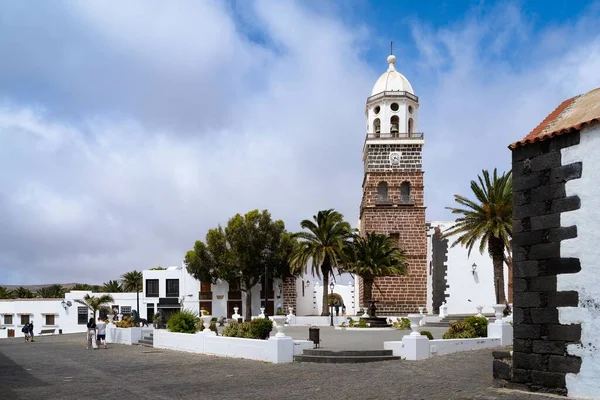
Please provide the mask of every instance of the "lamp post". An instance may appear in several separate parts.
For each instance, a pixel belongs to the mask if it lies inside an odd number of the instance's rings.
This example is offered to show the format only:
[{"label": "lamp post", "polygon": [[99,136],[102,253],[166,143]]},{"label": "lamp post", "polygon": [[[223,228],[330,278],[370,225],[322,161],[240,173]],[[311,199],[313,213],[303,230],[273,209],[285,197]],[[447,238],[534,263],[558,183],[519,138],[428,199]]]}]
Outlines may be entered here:
[{"label": "lamp post", "polygon": [[[333,301],[330,301],[330,326],[334,327],[333,320]],[[332,294],[335,286],[336,285],[332,282],[329,284],[330,294]]]},{"label": "lamp post", "polygon": [[477,264],[475,263],[474,263],[472,265],[472,273],[474,276],[477,268]]}]

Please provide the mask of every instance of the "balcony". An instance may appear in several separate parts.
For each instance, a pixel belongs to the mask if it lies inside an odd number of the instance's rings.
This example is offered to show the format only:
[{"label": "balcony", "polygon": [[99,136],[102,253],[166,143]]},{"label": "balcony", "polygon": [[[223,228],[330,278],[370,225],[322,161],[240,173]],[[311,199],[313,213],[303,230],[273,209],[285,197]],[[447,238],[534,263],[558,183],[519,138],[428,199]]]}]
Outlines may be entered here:
[{"label": "balcony", "polygon": [[367,100],[367,105],[374,101],[378,100],[384,97],[393,97],[400,98],[405,97],[410,99],[418,103],[418,97],[415,95],[409,92],[405,91],[385,91],[380,93],[379,93],[369,97]]},{"label": "balcony", "polygon": [[378,195],[376,199],[376,205],[392,205],[393,203],[392,198],[388,196],[380,196]]},{"label": "balcony", "polygon": [[400,205],[404,206],[409,205],[414,205],[415,203],[413,196],[409,195],[401,195],[398,197],[394,198],[390,196],[379,196],[379,194],[376,198],[375,204],[379,206],[389,206]]},{"label": "balcony", "polygon": [[367,133],[367,139],[397,139],[404,140],[408,139],[423,140],[424,138],[424,132],[401,133],[397,132],[393,132],[391,133]]}]

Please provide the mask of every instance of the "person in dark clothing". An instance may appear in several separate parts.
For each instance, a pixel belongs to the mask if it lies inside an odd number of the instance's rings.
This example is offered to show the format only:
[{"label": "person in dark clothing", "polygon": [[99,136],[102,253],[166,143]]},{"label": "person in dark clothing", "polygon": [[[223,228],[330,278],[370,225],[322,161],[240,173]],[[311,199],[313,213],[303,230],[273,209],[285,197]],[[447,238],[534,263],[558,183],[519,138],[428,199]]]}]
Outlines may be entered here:
[{"label": "person in dark clothing", "polygon": [[28,325],[28,329],[31,340],[31,342],[34,342],[34,326],[32,322],[31,321]]},{"label": "person in dark clothing", "polygon": [[96,342],[96,324],[93,317],[92,316],[87,324],[87,349],[90,349],[92,346],[97,347]]}]

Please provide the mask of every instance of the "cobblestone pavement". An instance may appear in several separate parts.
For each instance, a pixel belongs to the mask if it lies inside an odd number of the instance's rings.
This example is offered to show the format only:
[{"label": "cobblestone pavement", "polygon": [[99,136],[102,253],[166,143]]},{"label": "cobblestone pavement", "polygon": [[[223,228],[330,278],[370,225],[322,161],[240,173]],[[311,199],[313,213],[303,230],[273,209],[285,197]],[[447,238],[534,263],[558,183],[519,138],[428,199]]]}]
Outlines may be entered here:
[{"label": "cobblestone pavement", "polygon": [[364,364],[319,364],[305,363],[271,364],[254,361],[205,356],[138,346],[110,345],[108,349],[86,350],[83,333],[57,336],[37,337],[35,343],[25,343],[20,339],[0,339],[0,398],[4,400],[15,399],[275,399],[464,399],[502,400],[525,399],[547,399],[551,397],[518,393],[507,393],[491,389],[491,350],[465,352],[416,362],[394,361]]}]

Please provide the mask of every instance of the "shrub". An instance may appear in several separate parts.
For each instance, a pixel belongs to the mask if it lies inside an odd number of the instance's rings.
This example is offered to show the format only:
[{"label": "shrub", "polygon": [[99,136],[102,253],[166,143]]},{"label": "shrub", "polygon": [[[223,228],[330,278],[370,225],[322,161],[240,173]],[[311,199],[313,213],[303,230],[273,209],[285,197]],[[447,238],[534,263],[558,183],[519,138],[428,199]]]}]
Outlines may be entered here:
[{"label": "shrub", "polygon": [[469,338],[473,338],[477,337],[475,329],[470,325],[464,322],[452,322],[449,329],[443,336],[443,339],[454,339]]},{"label": "shrub", "polygon": [[268,339],[269,335],[272,330],[273,324],[270,319],[257,318],[249,322],[230,322],[228,326],[224,328],[222,336],[254,339],[260,339],[264,340]]},{"label": "shrub", "polygon": [[392,326],[397,328],[399,330],[406,330],[410,329],[410,321],[408,318],[402,317],[397,319],[397,322],[393,322],[392,325]]},{"label": "shrub", "polygon": [[364,318],[360,318],[357,327],[360,328],[366,328],[368,327],[367,322],[368,321]]},{"label": "shrub", "polygon": [[197,316],[194,312],[187,310],[182,310],[170,315],[167,321],[167,328],[169,332],[188,333],[195,333],[197,330],[197,323],[199,318]]},{"label": "shrub", "polygon": [[129,328],[136,327],[136,325],[133,321],[131,317],[127,316],[123,318],[122,319],[122,320],[115,322],[115,325],[120,328]]},{"label": "shrub", "polygon": [[486,318],[482,317],[471,316],[464,319],[464,322],[472,326],[476,333],[477,337],[487,337],[488,320]]},{"label": "shrub", "polygon": [[421,335],[426,336],[427,336],[429,340],[434,340],[434,338],[431,332],[429,331],[424,330],[420,332]]},{"label": "shrub", "polygon": [[348,324],[349,327],[354,327],[355,323],[356,322],[352,319],[349,319]]}]

